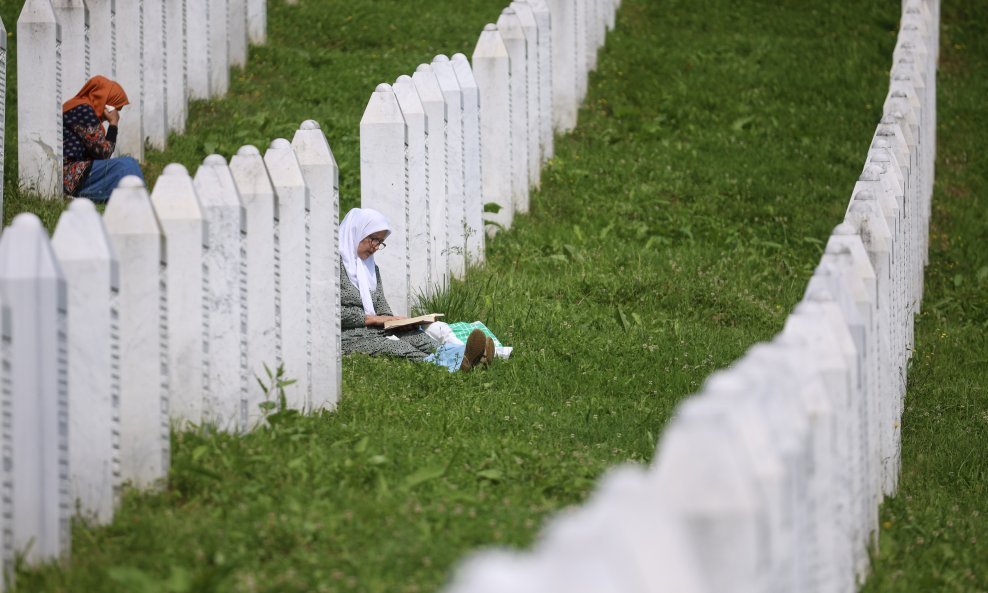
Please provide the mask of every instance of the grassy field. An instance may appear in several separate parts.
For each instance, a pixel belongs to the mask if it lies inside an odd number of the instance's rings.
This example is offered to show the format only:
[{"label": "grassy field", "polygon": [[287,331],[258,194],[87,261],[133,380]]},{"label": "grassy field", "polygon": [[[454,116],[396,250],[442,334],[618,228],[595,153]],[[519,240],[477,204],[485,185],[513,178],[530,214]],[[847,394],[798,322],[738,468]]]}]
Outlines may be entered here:
[{"label": "grassy field", "polygon": [[[129,493],[113,525],[101,529],[76,524],[72,558],[59,565],[19,570],[17,591],[402,591],[432,591],[441,587],[458,559],[480,546],[529,544],[546,516],[585,497],[602,471],[619,462],[648,462],[671,409],[713,370],[727,365],[755,342],[772,337],[797,301],[832,227],[841,220],[885,95],[900,3],[768,2],[626,0],[596,71],[577,132],[561,139],[528,215],[488,246],[488,264],[454,286],[441,304],[450,319],[483,319],[516,354],[483,372],[459,375],[422,365],[356,356],[344,360],[344,399],[336,411],[309,418],[281,417],[268,429],[239,438],[205,431],[175,434],[170,486],[161,493]],[[927,300],[920,326],[905,423],[902,493],[884,508],[885,530],[870,591],[984,591],[986,524],[976,512],[984,499],[986,400],[983,389],[985,308],[984,211],[985,170],[978,158],[984,120],[984,9],[954,7],[946,15],[938,192]],[[236,72],[228,99],[194,104],[188,133],[148,160],[149,179],[170,161],[193,167],[210,150],[230,156],[239,145],[290,135],[303,118],[320,120],[340,164],[344,209],[358,204],[358,122],[372,89],[440,53],[470,52],[484,23],[494,20],[505,2],[466,0],[344,2],[303,0],[297,8],[271,1],[269,46],[252,50],[248,69]],[[43,206],[16,194],[11,171],[15,143],[7,129],[6,213]],[[8,30],[14,30],[16,1],[0,3]]]}]

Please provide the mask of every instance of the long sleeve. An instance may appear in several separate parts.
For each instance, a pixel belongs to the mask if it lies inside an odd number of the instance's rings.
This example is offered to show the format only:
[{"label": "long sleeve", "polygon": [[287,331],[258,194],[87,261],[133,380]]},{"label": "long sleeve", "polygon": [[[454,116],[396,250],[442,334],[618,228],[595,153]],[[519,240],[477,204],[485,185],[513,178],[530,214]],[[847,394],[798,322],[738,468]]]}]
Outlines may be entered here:
[{"label": "long sleeve", "polygon": [[379,267],[375,266],[375,270],[377,278],[377,287],[373,294],[371,295],[375,310],[378,315],[392,316],[393,312],[384,294],[382,278]]}]

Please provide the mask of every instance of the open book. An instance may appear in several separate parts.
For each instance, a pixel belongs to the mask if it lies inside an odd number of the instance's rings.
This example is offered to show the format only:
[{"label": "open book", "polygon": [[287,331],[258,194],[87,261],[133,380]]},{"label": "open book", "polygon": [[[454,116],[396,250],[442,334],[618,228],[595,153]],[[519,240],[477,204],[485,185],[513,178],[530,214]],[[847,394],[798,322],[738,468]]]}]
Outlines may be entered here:
[{"label": "open book", "polygon": [[405,319],[385,321],[384,330],[393,330],[408,329],[420,325],[434,322],[439,318],[445,315],[441,313],[433,313]]}]

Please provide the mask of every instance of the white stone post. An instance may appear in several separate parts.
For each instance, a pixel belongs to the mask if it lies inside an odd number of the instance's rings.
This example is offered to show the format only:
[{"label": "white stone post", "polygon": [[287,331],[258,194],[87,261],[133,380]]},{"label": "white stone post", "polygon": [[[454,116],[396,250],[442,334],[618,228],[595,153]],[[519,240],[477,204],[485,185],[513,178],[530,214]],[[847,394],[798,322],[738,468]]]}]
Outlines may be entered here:
[{"label": "white stone post", "polygon": [[187,69],[192,67],[188,62],[188,39],[186,35],[189,10],[188,0],[165,0],[166,46],[166,109],[168,130],[184,134],[187,118],[189,94]]},{"label": "white stone post", "polygon": [[471,67],[465,55],[457,53],[452,58],[453,67],[463,95],[464,166],[465,176],[464,190],[465,194],[465,216],[467,232],[466,243],[466,266],[482,264],[485,259],[484,227],[483,214],[483,174],[481,156],[480,115],[480,100],[479,89]]},{"label": "white stone post", "polygon": [[254,377],[270,383],[264,368],[275,371],[282,358],[281,345],[282,333],[279,315],[281,311],[281,288],[280,239],[278,232],[278,205],[274,189],[262,156],[255,146],[242,146],[231,160],[230,168],[245,210],[248,232],[246,248],[247,270],[247,308],[248,328],[247,332],[248,384],[248,429],[256,426],[262,414],[259,404],[278,393],[263,393]]},{"label": "white stone post", "polygon": [[448,259],[447,227],[448,223],[447,194],[448,158],[446,137],[448,112],[440,85],[430,65],[422,64],[417,69],[412,78],[425,110],[427,119],[427,143],[426,156],[429,197],[429,225],[431,240],[431,252],[429,281],[431,294],[435,288],[445,285],[448,281],[449,266]]},{"label": "white stone post", "polygon": [[718,425],[704,418],[693,419],[676,417],[665,429],[651,471],[658,491],[662,492],[662,505],[683,521],[687,536],[683,545],[693,550],[709,591],[746,590],[737,586],[743,583],[754,583],[764,571],[765,553],[763,541],[759,534],[764,532],[764,510],[761,506],[756,482],[736,437],[721,430]]},{"label": "white stone post", "polygon": [[[165,148],[168,131],[168,119],[167,108],[168,86],[170,82],[167,78],[167,58],[166,51],[172,51],[166,44],[167,27],[165,11],[165,0],[142,0],[143,10],[143,43],[142,47],[143,107],[143,134],[151,147],[160,150]],[[122,115],[121,126],[127,125]]]},{"label": "white stone post", "polygon": [[246,66],[248,54],[247,9],[247,0],[229,0],[229,65],[242,68]]},{"label": "white stone post", "polygon": [[10,385],[13,396],[12,406],[5,413],[5,430],[12,430],[12,489],[4,494],[11,497],[13,516],[13,544],[17,550],[27,550],[26,559],[29,564],[55,560],[69,552],[71,515],[68,443],[67,344],[67,299],[65,278],[51,248],[47,234],[35,214],[25,213],[17,216],[0,238],[0,290],[10,311],[12,348],[10,360]]},{"label": "white stone post", "polygon": [[528,159],[528,183],[530,188],[535,189],[540,188],[541,170],[541,165],[544,159],[541,144],[541,125],[540,121],[541,93],[539,86],[538,33],[538,25],[533,10],[527,2],[517,2],[511,2],[511,8],[515,10],[525,38],[526,56],[525,60],[526,76]]},{"label": "white stone post", "polygon": [[287,377],[297,381],[285,389],[288,407],[301,411],[308,409],[311,371],[314,353],[311,348],[310,323],[311,290],[310,197],[300,165],[290,143],[285,139],[275,139],[265,153],[264,158],[276,195],[278,206],[280,254],[280,323],[282,360]]},{"label": "white stone post", "polygon": [[465,171],[464,148],[463,95],[453,67],[447,56],[439,55],[434,58],[431,66],[442,90],[447,110],[447,130],[446,139],[448,160],[447,166],[447,243],[449,271],[452,277],[462,278],[466,268],[465,260],[467,231],[465,207]]},{"label": "white stone post", "polygon": [[[89,39],[90,76],[99,74],[116,81],[116,61],[115,50],[117,34],[115,24],[116,0],[84,0],[88,9],[90,30]],[[73,95],[63,97],[67,100]],[[74,95],[79,89],[73,90]]]},{"label": "white stone post", "polygon": [[112,194],[104,213],[104,221],[115,251],[119,258],[120,285],[119,298],[120,364],[120,444],[121,480],[133,482],[137,488],[159,486],[166,479],[170,463],[168,338],[167,277],[165,239],[145,188],[138,178],[133,176],[122,179]]},{"label": "white stone post", "polygon": [[[510,117],[507,121],[512,138],[512,198],[515,213],[527,213],[529,205],[529,190],[530,186],[529,165],[528,104],[526,42],[520,21],[513,8],[505,8],[498,20],[497,26],[509,55],[510,69]],[[506,125],[503,120],[499,125]]]},{"label": "white stone post", "polygon": [[546,0],[526,0],[532,9],[537,22],[538,30],[538,54],[539,124],[543,162],[552,158],[554,154],[554,147],[553,124],[554,119],[553,108],[553,58],[552,54],[553,40],[553,35],[551,15]]},{"label": "white stone post", "polygon": [[52,5],[62,32],[62,98],[66,100],[76,95],[90,76],[89,21],[89,12],[83,0],[53,0]]},{"label": "white stone post", "polygon": [[340,272],[338,227],[339,213],[339,169],[329,145],[317,122],[307,119],[295,133],[292,143],[310,194],[310,249],[313,256],[311,262],[311,314],[310,321],[313,358],[310,409],[314,411],[334,408],[341,392],[340,302],[339,291]]},{"label": "white stone post", "polygon": [[203,422],[204,390],[207,385],[205,342],[209,325],[208,311],[205,306],[205,282],[204,266],[208,243],[208,234],[202,209],[191,178],[184,166],[174,163],[168,165],[158,179],[150,197],[152,205],[166,239],[166,253],[169,277],[167,283],[169,343],[168,366],[172,371],[170,381],[172,396],[169,403],[169,415],[180,429]]},{"label": "white stone post", "polygon": [[72,200],[60,217],[52,239],[52,247],[61,265],[68,287],[68,405],[71,500],[78,503],[83,516],[94,518],[100,524],[107,524],[112,520],[120,488],[120,393],[119,376],[120,348],[117,304],[119,287],[118,260],[101,217],[90,200]]},{"label": "white stone post", "polygon": [[208,4],[208,16],[209,76],[209,96],[213,98],[225,96],[229,87],[230,56],[229,47],[229,4],[231,0],[198,0]]},{"label": "white stone post", "polygon": [[121,112],[116,150],[119,155],[129,155],[142,162],[144,157],[144,102],[145,94],[143,81],[144,31],[146,26],[152,26],[144,21],[145,14],[143,2],[129,1],[120,1],[116,6],[116,22],[121,25],[117,30],[116,49],[117,80],[128,96],[130,103]]},{"label": "white stone post", "polygon": [[[7,94],[6,84],[7,66],[7,38],[5,26],[0,18],[0,221],[3,216],[4,175],[5,151],[6,96]],[[0,576],[0,586],[2,586],[3,580]],[[2,547],[0,547],[0,555],[2,555]],[[0,558],[0,566],[2,566],[2,558]],[[2,515],[2,510],[0,510],[0,515]]]},{"label": "white stone post", "polygon": [[211,58],[210,33],[210,12],[211,0],[186,0],[186,31],[187,81],[189,97],[193,99],[206,99],[210,97],[210,62]]},{"label": "white stone post", "polygon": [[510,125],[505,125],[511,118],[510,68],[508,52],[496,25],[488,24],[482,33],[473,54],[474,75],[477,83],[480,100],[480,119],[482,178],[482,201],[486,209],[487,204],[492,204],[499,209],[497,213],[486,214],[485,220],[492,222],[491,231],[496,232],[499,228],[508,229],[512,223],[514,210],[512,196],[513,143]]},{"label": "white stone post", "polygon": [[[13,501],[9,494],[13,489],[13,427],[0,424],[0,478],[0,484],[8,495],[0,498],[0,570],[0,587],[10,587],[15,564],[15,557],[13,535]],[[13,404],[10,376],[10,365],[12,354],[11,333],[11,313],[0,290],[0,364],[0,405],[7,410],[12,410]]]},{"label": "white stone post", "polygon": [[250,43],[257,45],[262,45],[266,43],[267,24],[266,11],[266,0],[247,0],[247,12],[248,34]]},{"label": "white stone post", "polygon": [[588,7],[590,0],[575,0],[575,22],[576,58],[575,73],[577,109],[586,97],[588,86],[588,75],[590,68],[589,59],[589,35],[590,27],[588,21]]},{"label": "white stone post", "polygon": [[360,155],[361,207],[379,210],[388,220],[393,231],[387,239],[387,249],[375,253],[375,260],[387,280],[384,284],[385,297],[395,314],[407,317],[411,307],[409,254],[410,210],[408,190],[407,128],[396,96],[390,84],[379,84],[371,97],[360,121]]},{"label": "white stone post", "polygon": [[247,390],[248,378],[246,336],[247,322],[246,295],[247,287],[245,247],[246,223],[244,211],[236,185],[224,158],[216,154],[206,157],[194,176],[194,186],[202,207],[207,226],[209,248],[206,255],[207,289],[206,295],[209,321],[207,356],[208,390],[204,390],[205,405],[203,421],[214,424],[218,429],[228,431],[248,429]]},{"label": "white stone post", "polygon": [[17,54],[18,106],[18,177],[21,190],[38,194],[44,198],[53,199],[62,196],[62,146],[61,38],[60,28],[49,0],[26,0],[17,23],[18,50]]},{"label": "white stone post", "polygon": [[553,126],[555,130],[565,133],[571,131],[576,125],[579,101],[577,97],[576,70],[577,65],[576,30],[576,13],[575,4],[567,0],[549,0],[550,4],[552,35],[552,100]]},{"label": "white stone post", "polygon": [[411,77],[402,74],[396,81],[392,87],[405,122],[407,135],[408,185],[408,204],[406,237],[408,253],[408,291],[411,303],[418,297],[429,293],[431,250],[431,238],[429,220],[429,191],[426,166],[426,138],[427,122],[425,110]]}]

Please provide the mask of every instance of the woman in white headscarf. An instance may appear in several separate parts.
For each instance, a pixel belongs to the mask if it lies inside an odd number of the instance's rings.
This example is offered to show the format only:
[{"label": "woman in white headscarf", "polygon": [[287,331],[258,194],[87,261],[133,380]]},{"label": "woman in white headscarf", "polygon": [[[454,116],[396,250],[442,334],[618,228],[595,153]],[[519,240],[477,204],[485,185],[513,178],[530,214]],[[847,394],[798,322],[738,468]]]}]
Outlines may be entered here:
[{"label": "woman in white headscarf", "polygon": [[386,321],[403,318],[394,315],[384,295],[380,271],[374,262],[374,254],[385,247],[385,241],[392,232],[387,220],[380,212],[372,209],[356,208],[349,211],[340,224],[341,288],[341,312],[342,350],[344,354],[358,352],[375,355],[384,354],[422,361],[437,349],[438,343],[421,330],[416,330],[385,333],[383,326]]}]

